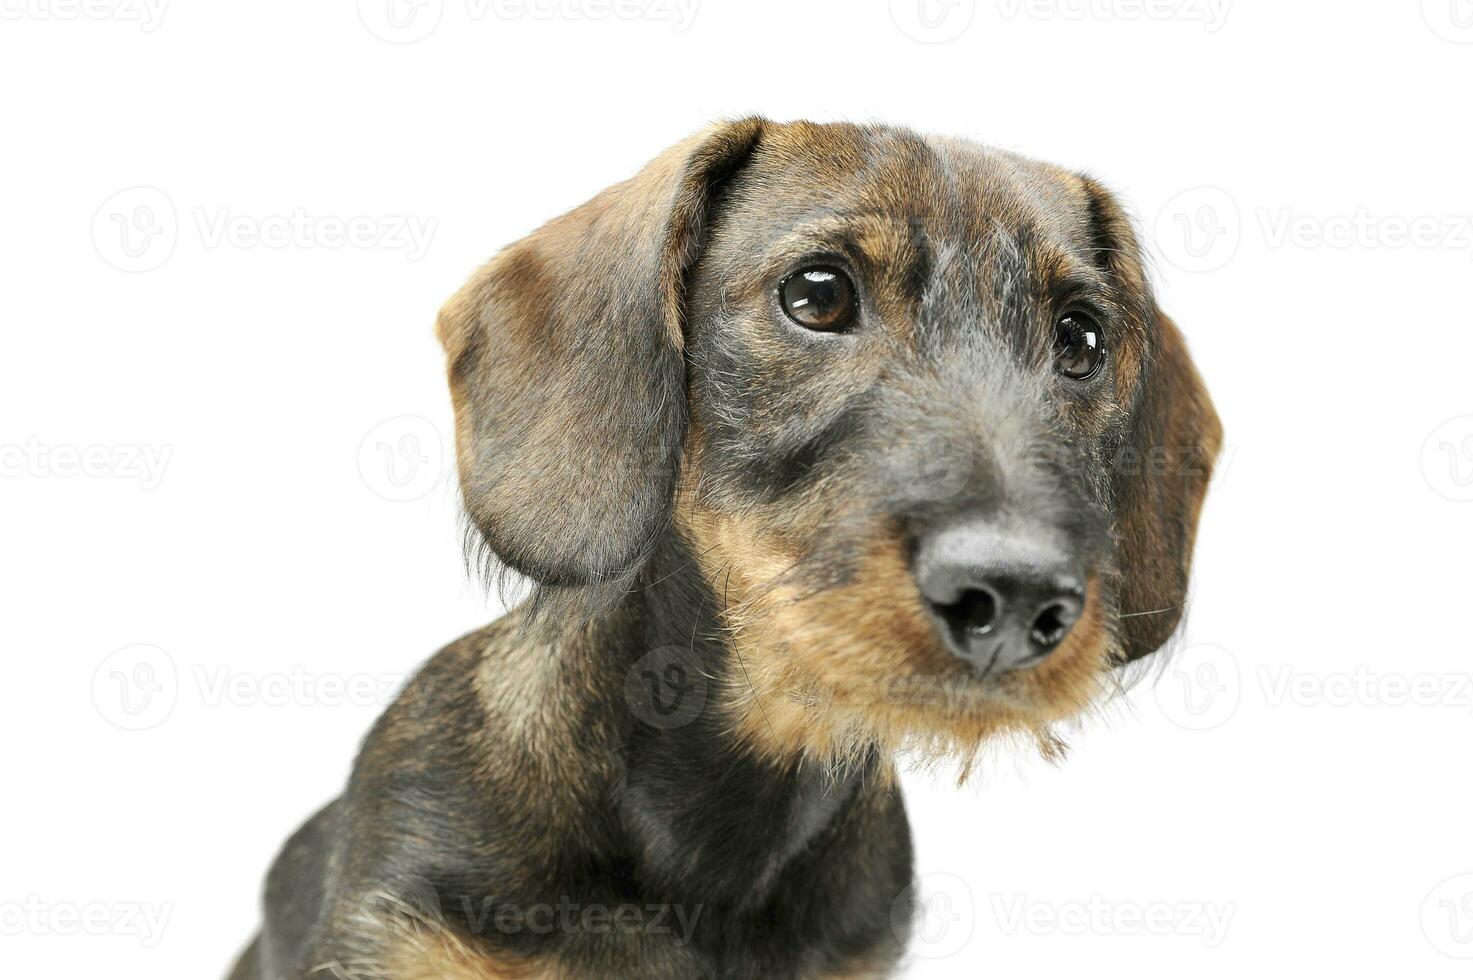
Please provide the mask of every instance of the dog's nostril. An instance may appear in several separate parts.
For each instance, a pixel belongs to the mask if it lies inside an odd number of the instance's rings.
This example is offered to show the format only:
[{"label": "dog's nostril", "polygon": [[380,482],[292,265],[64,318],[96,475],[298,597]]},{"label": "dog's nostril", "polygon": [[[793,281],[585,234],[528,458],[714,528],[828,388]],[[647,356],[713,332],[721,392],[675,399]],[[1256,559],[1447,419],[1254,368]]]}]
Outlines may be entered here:
[{"label": "dog's nostril", "polygon": [[1082,615],[1086,600],[1085,570],[1058,533],[1046,529],[1003,529],[979,519],[934,530],[920,539],[912,560],[916,583],[947,649],[986,676],[1034,666],[1058,648]]},{"label": "dog's nostril", "polygon": [[1048,604],[1036,614],[1030,628],[1030,638],[1036,645],[1045,650],[1051,649],[1063,639],[1077,618],[1077,611],[1063,601],[1056,601]]},{"label": "dog's nostril", "polygon": [[991,632],[996,621],[998,613],[998,601],[992,593],[983,589],[966,589],[956,602],[941,608],[943,616],[950,622],[953,627],[973,636],[981,636]]}]

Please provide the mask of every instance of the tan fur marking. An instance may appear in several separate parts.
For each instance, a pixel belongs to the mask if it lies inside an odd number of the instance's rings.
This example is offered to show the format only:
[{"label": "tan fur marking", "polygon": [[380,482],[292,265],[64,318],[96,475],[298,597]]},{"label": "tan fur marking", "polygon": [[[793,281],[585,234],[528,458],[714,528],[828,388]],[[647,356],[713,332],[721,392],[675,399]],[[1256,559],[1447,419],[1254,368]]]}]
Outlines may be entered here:
[{"label": "tan fur marking", "polygon": [[766,756],[779,759],[806,757],[826,764],[859,756],[876,746],[891,754],[904,750],[932,758],[955,757],[965,766],[983,742],[995,736],[1015,734],[1033,738],[1047,754],[1058,745],[1048,726],[1084,711],[1102,692],[1112,643],[1099,598],[1099,582],[1091,581],[1085,611],[1060,649],[1037,667],[980,682],[941,649],[895,537],[882,531],[873,535],[851,581],[815,591],[783,578],[797,555],[769,537],[757,522],[685,506],[678,511],[685,532],[693,538],[705,574],[728,603],[721,613],[743,667],[723,694],[736,737]]},{"label": "tan fur marking", "polygon": [[395,980],[556,980],[565,976],[554,961],[536,962],[499,957],[494,959],[476,950],[445,930],[427,926],[423,926],[402,936],[399,945],[385,957],[386,976]]}]

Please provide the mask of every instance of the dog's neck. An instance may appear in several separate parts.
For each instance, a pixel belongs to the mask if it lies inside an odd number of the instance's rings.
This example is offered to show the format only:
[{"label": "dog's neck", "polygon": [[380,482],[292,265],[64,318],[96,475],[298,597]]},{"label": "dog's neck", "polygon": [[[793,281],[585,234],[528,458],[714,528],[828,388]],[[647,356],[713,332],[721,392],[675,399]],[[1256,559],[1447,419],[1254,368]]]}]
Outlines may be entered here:
[{"label": "dog's neck", "polygon": [[[690,550],[673,534],[656,552],[624,611],[631,621],[625,627],[626,678],[632,716],[618,801],[625,830],[634,845],[636,864],[664,890],[696,889],[704,896],[719,896],[737,906],[757,906],[767,900],[795,856],[830,839],[864,782],[883,782],[883,763],[875,756],[839,769],[800,759],[774,762],[733,737],[734,724],[722,705],[725,692],[745,683],[743,666],[727,640],[722,619],[722,597],[704,578]],[[662,718],[651,711],[671,712]]]}]

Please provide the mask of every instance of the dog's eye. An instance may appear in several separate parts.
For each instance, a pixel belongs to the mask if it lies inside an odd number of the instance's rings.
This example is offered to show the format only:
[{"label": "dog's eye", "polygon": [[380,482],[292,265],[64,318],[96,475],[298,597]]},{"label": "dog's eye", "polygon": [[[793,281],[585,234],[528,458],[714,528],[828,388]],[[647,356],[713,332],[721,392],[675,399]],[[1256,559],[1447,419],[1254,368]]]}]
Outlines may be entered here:
[{"label": "dog's eye", "polygon": [[1071,312],[1060,317],[1056,324],[1054,346],[1056,367],[1063,375],[1076,380],[1084,380],[1095,375],[1103,362],[1105,349],[1103,333],[1097,322],[1088,315],[1080,312]]},{"label": "dog's eye", "polygon": [[829,267],[815,267],[802,270],[788,277],[780,286],[780,296],[785,313],[796,323],[810,330],[828,332],[841,331],[850,325],[854,317],[856,308],[854,287],[848,276],[840,270]]}]

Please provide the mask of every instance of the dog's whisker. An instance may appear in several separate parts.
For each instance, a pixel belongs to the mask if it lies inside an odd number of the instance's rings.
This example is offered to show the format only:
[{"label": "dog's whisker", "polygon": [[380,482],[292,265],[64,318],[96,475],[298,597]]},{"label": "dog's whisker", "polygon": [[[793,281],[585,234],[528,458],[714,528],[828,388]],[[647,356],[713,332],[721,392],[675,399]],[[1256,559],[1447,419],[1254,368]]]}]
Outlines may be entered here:
[{"label": "dog's whisker", "polygon": [[1151,615],[1156,615],[1174,611],[1182,607],[1185,603],[1179,603],[1169,606],[1152,610],[1146,610],[1119,614],[1117,617],[1121,619]]}]

